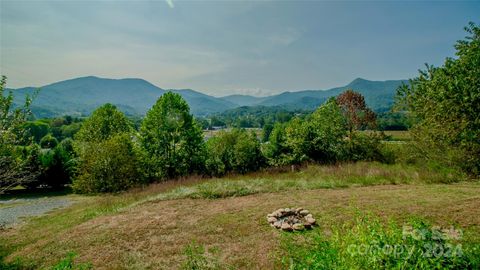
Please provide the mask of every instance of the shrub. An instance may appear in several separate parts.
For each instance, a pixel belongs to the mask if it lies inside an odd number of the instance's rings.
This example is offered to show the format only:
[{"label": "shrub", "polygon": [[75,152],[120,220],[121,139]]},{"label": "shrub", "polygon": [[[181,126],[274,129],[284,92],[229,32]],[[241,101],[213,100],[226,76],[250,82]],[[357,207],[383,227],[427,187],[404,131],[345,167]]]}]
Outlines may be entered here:
[{"label": "shrub", "polygon": [[65,139],[53,149],[42,149],[39,153],[39,160],[41,169],[41,173],[39,177],[39,184],[44,184],[54,188],[59,188],[67,184],[70,184],[76,168],[76,161],[73,148],[73,141],[70,139]]},{"label": "shrub", "polygon": [[292,162],[291,150],[286,144],[286,124],[276,123],[273,128],[269,136],[269,141],[262,145],[262,152],[264,156],[265,156],[267,160],[269,165],[274,166],[279,166],[286,165]]},{"label": "shrub", "polygon": [[208,153],[206,161],[207,172],[212,175],[222,175],[228,172],[232,171],[240,173],[244,173],[257,170],[263,166],[265,161],[260,150],[260,144],[254,132],[250,133],[243,129],[234,129],[231,131],[223,131],[219,132],[218,136],[212,138],[207,141],[207,153]]},{"label": "shrub", "polygon": [[[345,145],[345,159],[349,161],[386,161],[387,158],[383,154],[390,155],[382,150],[382,136],[377,133],[368,133],[352,132]],[[390,156],[388,159],[392,160]]]},{"label": "shrub", "polygon": [[334,99],[331,99],[316,110],[312,115],[305,120],[295,118],[287,124],[286,131],[286,139],[285,144],[291,154],[291,162],[296,163],[306,160],[311,160],[324,163],[330,163],[335,162],[342,157],[345,141],[344,139],[347,133],[345,116],[344,118],[339,107]]},{"label": "shrub", "polygon": [[439,67],[427,66],[426,70],[421,71],[418,77],[411,80],[408,85],[404,85],[398,89],[397,98],[397,107],[408,111],[414,123],[411,133],[419,155],[425,160],[435,160],[447,166],[457,166],[474,175],[480,175],[480,123],[479,119],[480,111],[480,60],[480,27],[472,23],[466,29],[469,36],[455,44],[457,58],[447,58],[443,66]]},{"label": "shrub", "polygon": [[136,152],[134,146],[130,133],[132,129],[128,120],[123,113],[117,110],[116,107],[110,104],[106,104],[93,112],[91,117],[86,120],[79,131],[76,135],[76,140],[74,144],[75,151],[78,156],[78,175],[72,184],[76,192],[88,193],[105,192],[117,192],[128,188],[140,182],[141,178],[139,172]]},{"label": "shrub", "polygon": [[57,146],[58,142],[58,140],[50,134],[46,134],[40,141],[40,146],[45,149],[51,149]]},{"label": "shrub", "polygon": [[117,192],[133,186],[138,183],[141,178],[138,171],[137,155],[135,154],[133,142],[128,134],[121,134],[100,142],[83,143],[79,145],[79,156],[80,160],[79,169],[79,177],[73,182],[73,187],[76,192],[85,193],[108,192]]}]

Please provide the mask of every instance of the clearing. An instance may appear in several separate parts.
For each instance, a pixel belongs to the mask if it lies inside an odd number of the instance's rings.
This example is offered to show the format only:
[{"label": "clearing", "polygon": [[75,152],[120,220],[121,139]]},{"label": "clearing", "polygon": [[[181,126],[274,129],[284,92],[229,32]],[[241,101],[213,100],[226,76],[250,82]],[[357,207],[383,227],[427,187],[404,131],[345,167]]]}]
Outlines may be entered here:
[{"label": "clearing", "polygon": [[480,232],[480,184],[476,181],[465,181],[449,184],[438,183],[426,184],[444,178],[420,168],[372,163],[358,163],[339,166],[310,166],[299,172],[266,172],[220,179],[202,180],[192,179],[155,185],[117,195],[89,196],[78,196],[78,202],[64,209],[59,209],[41,217],[31,218],[26,224],[0,231],[0,256],[6,266],[20,265],[24,268],[49,267],[65,257],[68,252],[76,252],[76,262],[89,262],[97,269],[176,269],[181,267],[186,259],[185,248],[194,241],[210,250],[215,250],[220,263],[238,269],[264,269],[279,268],[280,241],[285,233],[274,229],[268,225],[265,215],[280,207],[302,207],[311,211],[320,226],[315,229],[328,233],[330,227],[350,220],[358,211],[371,213],[386,221],[392,219],[401,223],[413,217],[419,217],[441,226],[455,225],[463,230],[466,239],[478,243]]}]

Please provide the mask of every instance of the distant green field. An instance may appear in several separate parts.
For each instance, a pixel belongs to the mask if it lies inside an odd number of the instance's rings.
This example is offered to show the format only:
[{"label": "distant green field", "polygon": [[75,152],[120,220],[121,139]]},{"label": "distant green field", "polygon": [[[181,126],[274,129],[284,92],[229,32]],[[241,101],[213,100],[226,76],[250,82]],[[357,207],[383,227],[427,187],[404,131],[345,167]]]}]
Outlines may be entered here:
[{"label": "distant green field", "polygon": [[409,141],[411,140],[410,133],[409,131],[384,131],[385,135],[389,137],[389,140],[396,141]]}]

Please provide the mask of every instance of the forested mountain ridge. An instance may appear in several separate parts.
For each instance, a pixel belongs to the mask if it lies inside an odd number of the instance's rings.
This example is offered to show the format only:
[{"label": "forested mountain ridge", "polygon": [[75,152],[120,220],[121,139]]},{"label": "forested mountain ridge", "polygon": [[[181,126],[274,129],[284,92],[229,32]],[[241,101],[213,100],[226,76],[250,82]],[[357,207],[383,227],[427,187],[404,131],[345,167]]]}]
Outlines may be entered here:
[{"label": "forested mountain ridge", "polygon": [[[311,90],[284,92],[280,94],[264,97],[258,97],[243,95],[235,95],[223,97],[215,97],[190,89],[163,89],[152,84],[145,80],[133,78],[119,79],[111,79],[88,76],[58,82],[40,87],[32,105],[32,110],[37,117],[52,117],[62,115],[88,115],[96,108],[105,103],[110,103],[114,104],[127,114],[134,115],[143,115],[154,103],[159,97],[168,91],[180,94],[190,105],[192,113],[198,116],[203,116],[221,112],[243,106],[279,106],[287,110],[312,109],[321,104],[330,97],[337,95],[346,89],[351,88],[363,94],[367,102],[374,110],[381,111],[390,108],[397,88],[404,80],[380,81],[371,81],[357,78],[348,85],[327,90]],[[22,104],[26,94],[32,95],[37,91],[36,87],[12,89],[16,104]]]},{"label": "forested mountain ridge", "polygon": [[223,97],[222,99],[238,104],[240,106],[254,106],[258,105],[265,106],[281,106],[289,110],[306,109],[313,109],[324,102],[330,97],[335,96],[347,89],[352,89],[362,94],[365,98],[368,105],[377,111],[383,111],[389,109],[393,103],[396,90],[402,83],[407,83],[407,80],[372,81],[360,78],[357,78],[347,85],[326,90],[314,90],[292,91],[284,92],[280,94],[267,97],[254,97],[250,96],[234,95]]}]

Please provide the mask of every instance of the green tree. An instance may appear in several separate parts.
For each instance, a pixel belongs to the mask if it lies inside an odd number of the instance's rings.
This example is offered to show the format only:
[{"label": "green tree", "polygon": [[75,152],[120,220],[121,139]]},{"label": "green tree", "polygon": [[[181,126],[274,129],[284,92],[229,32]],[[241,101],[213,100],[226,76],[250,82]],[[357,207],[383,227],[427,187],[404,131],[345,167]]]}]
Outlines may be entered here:
[{"label": "green tree", "polygon": [[[37,173],[34,169],[29,167],[27,160],[22,158],[22,148],[24,148],[25,142],[22,142],[26,136],[22,127],[31,113],[30,110],[31,98],[27,96],[23,107],[14,108],[13,103],[13,96],[11,92],[7,94],[5,93],[6,77],[2,76],[0,80],[0,193],[7,189],[20,184],[26,184],[33,181],[36,181]],[[27,145],[32,142],[26,142]]]},{"label": "green tree", "polygon": [[75,150],[78,156],[78,175],[73,182],[74,190],[78,192],[86,193],[105,192],[114,192],[122,190],[139,183],[141,179],[138,168],[138,160],[134,144],[131,137],[132,129],[128,120],[123,113],[117,110],[116,107],[110,104],[105,104],[94,111],[90,117],[85,121],[80,130],[75,137]]},{"label": "green tree", "polygon": [[234,129],[230,131],[222,131],[216,136],[207,141],[207,154],[206,166],[209,174],[219,176],[231,171],[240,173],[244,173],[257,170],[263,166],[265,161],[260,149],[260,144],[254,132],[250,133],[243,129]]},{"label": "green tree", "polygon": [[269,165],[276,166],[286,165],[292,162],[292,156],[291,149],[287,146],[286,141],[286,124],[280,123],[275,123],[269,137],[269,141],[262,145],[262,152],[267,159]]},{"label": "green tree", "polygon": [[171,178],[188,174],[189,173],[202,171],[204,163],[204,150],[203,133],[196,123],[185,100],[178,94],[167,92],[159,98],[152,108],[147,113],[142,123],[140,130],[140,142],[144,155],[145,170],[148,177],[152,179],[159,178]]},{"label": "green tree", "polygon": [[274,127],[274,125],[270,123],[267,123],[263,125],[262,137],[262,141],[265,142],[269,141],[270,136],[272,131]]},{"label": "green tree", "polygon": [[76,192],[85,193],[112,192],[122,191],[139,183],[138,164],[133,143],[128,133],[121,133],[99,142],[88,143],[84,145],[80,155],[79,174],[73,183],[73,187]]},{"label": "green tree", "polygon": [[463,40],[459,40],[455,45],[457,58],[447,58],[442,67],[435,67],[427,65],[426,70],[422,70],[417,78],[411,79],[409,84],[399,87],[397,95],[397,109],[408,111],[414,124],[411,130],[411,134],[414,139],[416,149],[415,153],[424,159],[437,161],[444,165],[459,166],[468,172],[476,175],[480,174],[480,61],[480,27],[471,23],[465,29],[469,35]]},{"label": "green tree", "polygon": [[58,143],[58,141],[54,136],[53,138],[52,134],[46,134],[40,141],[40,146],[43,148],[47,149],[51,149],[56,147]]},{"label": "green tree", "polygon": [[42,138],[50,132],[50,127],[48,123],[44,121],[40,120],[35,120],[37,121],[29,121],[24,124],[23,127],[25,130],[26,135],[26,139],[27,141],[32,137],[35,142],[39,143],[41,139]]},{"label": "green tree", "polygon": [[100,142],[108,139],[120,133],[128,133],[132,131],[131,124],[124,114],[116,108],[116,106],[107,103],[95,110],[92,114],[83,124],[81,128],[77,133],[75,137],[78,141],[87,142]]},{"label": "green tree", "polygon": [[311,160],[326,163],[334,162],[342,158],[347,132],[346,120],[342,114],[341,110],[334,99],[331,99],[322,105],[310,116],[303,120],[296,118],[289,122],[286,128],[286,140],[285,144],[291,152],[291,162],[296,163],[306,160]]}]

